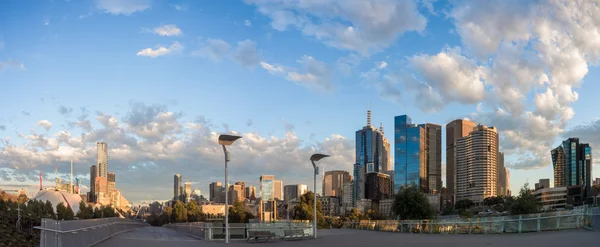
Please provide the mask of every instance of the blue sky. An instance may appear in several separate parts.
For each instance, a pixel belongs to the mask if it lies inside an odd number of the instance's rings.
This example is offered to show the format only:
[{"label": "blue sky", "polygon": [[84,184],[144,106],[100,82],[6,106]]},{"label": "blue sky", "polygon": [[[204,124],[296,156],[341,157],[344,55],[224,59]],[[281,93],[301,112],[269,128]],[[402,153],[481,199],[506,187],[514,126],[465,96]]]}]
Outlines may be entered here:
[{"label": "blue sky", "polygon": [[[215,134],[234,131],[245,136],[239,147],[233,147],[232,178],[256,185],[261,174],[273,174],[288,183],[310,183],[310,164],[305,161],[312,151],[330,152],[334,157],[322,163],[327,167],[350,170],[353,162],[354,132],[366,124],[366,110],[372,108],[374,123],[383,122],[387,137],[393,141],[393,116],[407,114],[416,122],[444,124],[458,118],[468,118],[483,124],[497,126],[501,132],[501,149],[506,152],[513,192],[527,181],[534,183],[541,178],[553,178],[549,153],[562,139],[576,134],[594,147],[600,145],[600,120],[596,110],[599,72],[600,43],[596,41],[600,24],[591,20],[598,6],[561,5],[552,1],[399,1],[299,1],[267,0],[227,1],[172,1],[128,0],[65,1],[55,0],[31,4],[24,1],[1,1],[0,6],[0,82],[2,86],[0,119],[0,186],[22,186],[34,183],[40,169],[52,180],[53,166],[59,166],[61,176],[65,176],[68,160],[74,159],[78,176],[87,184],[87,171],[95,160],[95,141],[108,141],[110,150],[109,170],[117,171],[117,186],[133,201],[145,200],[147,195],[168,200],[171,192],[172,174],[178,173],[206,193],[210,181],[222,180],[221,153],[214,146]],[[566,14],[569,18],[555,17],[549,10]],[[590,13],[576,14],[580,9],[591,9]],[[597,161],[593,175],[600,177]]]}]

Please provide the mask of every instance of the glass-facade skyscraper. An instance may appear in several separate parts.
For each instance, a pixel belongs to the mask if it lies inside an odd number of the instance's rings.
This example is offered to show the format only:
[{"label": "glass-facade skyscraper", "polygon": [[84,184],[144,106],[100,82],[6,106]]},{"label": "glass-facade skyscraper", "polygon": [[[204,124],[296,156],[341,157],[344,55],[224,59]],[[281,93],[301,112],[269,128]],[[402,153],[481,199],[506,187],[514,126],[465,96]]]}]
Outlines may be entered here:
[{"label": "glass-facade skyscraper", "polygon": [[578,185],[583,186],[586,198],[591,195],[592,173],[592,158],[591,147],[585,143],[579,143],[579,138],[569,138],[556,148],[551,151],[551,155],[554,169],[555,187],[568,186],[574,186]]},{"label": "glass-facade skyscraper", "polygon": [[441,126],[429,123],[419,125],[413,124],[411,118],[406,115],[395,116],[394,123],[395,130],[394,135],[394,186],[396,192],[403,186],[417,186],[423,191],[427,193],[441,192]]},{"label": "glass-facade skyscraper", "polygon": [[273,175],[262,175],[260,178],[260,196],[262,201],[267,201],[274,200],[275,195],[274,186],[275,180]]}]

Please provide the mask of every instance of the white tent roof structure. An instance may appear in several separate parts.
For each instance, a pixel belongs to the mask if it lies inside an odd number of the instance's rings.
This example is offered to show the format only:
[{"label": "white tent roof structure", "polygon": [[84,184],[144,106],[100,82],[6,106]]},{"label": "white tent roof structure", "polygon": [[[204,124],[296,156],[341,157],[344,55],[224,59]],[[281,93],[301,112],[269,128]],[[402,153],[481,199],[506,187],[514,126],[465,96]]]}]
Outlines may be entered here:
[{"label": "white tent roof structure", "polygon": [[53,209],[56,214],[56,206],[61,202],[66,206],[64,207],[70,206],[75,215],[79,210],[79,205],[82,200],[81,196],[77,194],[72,194],[65,191],[50,189],[52,190],[41,190],[36,193],[30,200],[35,200],[45,202],[49,200],[52,204]]}]

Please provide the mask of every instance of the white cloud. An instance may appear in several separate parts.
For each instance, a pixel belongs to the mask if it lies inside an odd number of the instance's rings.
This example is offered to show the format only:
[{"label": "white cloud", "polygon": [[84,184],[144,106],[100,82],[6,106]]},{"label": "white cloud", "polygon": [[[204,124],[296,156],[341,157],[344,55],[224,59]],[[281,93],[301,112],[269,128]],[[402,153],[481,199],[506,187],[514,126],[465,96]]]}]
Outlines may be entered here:
[{"label": "white cloud", "polygon": [[[281,136],[262,135],[254,132],[242,133],[233,131],[227,132],[214,126],[211,121],[200,118],[196,121],[183,121],[179,114],[169,111],[165,106],[134,103],[125,117],[120,117],[99,113],[95,124],[98,128],[75,135],[67,131],[59,131],[47,137],[33,132],[28,135],[22,135],[16,143],[4,138],[0,143],[0,167],[4,168],[6,174],[0,175],[12,178],[25,177],[31,180],[35,179],[40,170],[50,170],[53,165],[65,163],[73,159],[76,176],[82,179],[82,184],[89,184],[89,164],[94,163],[96,158],[96,141],[108,142],[110,161],[107,169],[117,174],[117,186],[130,201],[146,200],[149,193],[156,198],[170,198],[170,193],[162,186],[171,182],[173,174],[178,172],[184,174],[184,179],[197,183],[202,190],[206,192],[209,182],[222,180],[222,150],[217,143],[217,136],[222,133],[236,133],[244,137],[229,149],[233,154],[230,166],[230,176],[237,181],[244,181],[248,184],[254,185],[258,184],[257,177],[267,171],[288,183],[307,183],[313,180],[310,176],[298,177],[298,174],[310,172],[312,168],[306,160],[313,152],[323,152],[332,156],[319,162],[327,169],[336,169],[351,170],[354,157],[354,141],[341,135],[333,134],[321,140],[303,141],[294,133],[292,128],[283,126],[280,128],[289,130]],[[67,170],[59,165],[59,174]]]},{"label": "white cloud", "polygon": [[156,34],[162,36],[181,36],[183,33],[180,28],[179,29],[176,25],[170,24],[168,25],[163,25],[159,27],[154,28],[153,31]]},{"label": "white cloud", "polygon": [[255,42],[247,39],[246,40],[240,41],[237,44],[236,51],[235,49],[234,59],[241,64],[247,67],[253,67],[260,63],[262,55],[257,50]]},{"label": "white cloud", "polygon": [[260,63],[262,68],[266,70],[271,74],[284,76],[289,81],[295,82],[297,84],[311,89],[328,91],[334,88],[330,81],[331,74],[330,70],[326,64],[317,60],[311,56],[304,56],[299,60],[297,62],[302,65],[301,68],[287,68],[277,64],[270,64],[264,61]]},{"label": "white cloud", "polygon": [[377,68],[379,69],[383,69],[387,67],[388,65],[389,64],[385,61],[382,61],[378,63]]},{"label": "white cloud", "polygon": [[404,1],[388,0],[334,0],[318,1],[302,0],[298,1],[276,0],[246,0],[247,3],[256,5],[260,13],[272,19],[271,25],[274,30],[285,31],[290,27],[299,30],[302,34],[313,37],[330,46],[344,50],[357,51],[363,55],[367,55],[381,51],[390,46],[402,33],[410,31],[424,31],[427,22],[426,18],[418,12],[416,1],[408,0]]},{"label": "white cloud", "polygon": [[40,120],[39,122],[38,120],[37,126],[41,126],[47,130],[48,130],[52,127],[52,123],[50,121],[46,120]]},{"label": "white cloud", "polygon": [[230,51],[231,45],[225,41],[218,39],[208,39],[203,47],[198,50],[192,52],[193,55],[202,56],[200,57],[208,58],[214,61],[219,61]]},{"label": "white cloud", "polygon": [[14,60],[7,60],[9,61],[1,62],[0,63],[0,71],[2,71],[7,68],[12,68],[25,69],[25,66],[20,61]]},{"label": "white cloud", "polygon": [[115,15],[130,15],[136,12],[140,12],[151,8],[151,0],[95,0],[95,6],[104,12],[109,13]]},{"label": "white cloud", "polygon": [[146,56],[150,57],[155,58],[159,56],[163,56],[169,54],[179,52],[183,50],[183,46],[179,43],[178,42],[174,42],[171,46],[167,47],[166,47],[162,45],[158,45],[155,49],[149,48],[144,49],[140,51],[135,55],[139,56]]},{"label": "white cloud", "polygon": [[250,27],[252,26],[252,24],[250,20],[245,20],[244,23],[245,26]]},{"label": "white cloud", "polygon": [[171,5],[175,10],[180,11],[187,11],[188,9],[188,7],[186,5],[174,4],[172,5]]}]

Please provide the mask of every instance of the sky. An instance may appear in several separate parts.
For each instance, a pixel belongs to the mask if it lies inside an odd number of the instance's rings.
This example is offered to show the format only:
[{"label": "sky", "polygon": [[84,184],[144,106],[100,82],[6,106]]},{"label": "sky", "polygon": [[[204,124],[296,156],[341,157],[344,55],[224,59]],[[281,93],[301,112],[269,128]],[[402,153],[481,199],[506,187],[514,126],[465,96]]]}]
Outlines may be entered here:
[{"label": "sky", "polygon": [[[355,131],[366,125],[366,111],[371,108],[375,125],[382,125],[393,146],[393,117],[407,113],[415,123],[434,123],[443,125],[455,119],[467,119],[499,129],[501,147],[511,174],[511,189],[516,192],[523,184],[553,177],[550,150],[570,136],[591,144],[594,157],[600,157],[600,115],[597,111],[600,73],[600,5],[592,1],[442,0],[305,0],[183,1],[135,0],[44,0],[32,5],[27,1],[0,1],[0,138],[0,188],[27,188],[31,194],[37,191],[39,171],[43,171],[44,186],[52,186],[56,167],[58,176],[68,181],[69,161],[73,159],[75,176],[80,179],[84,193],[89,185],[89,167],[96,162],[96,141],[109,143],[108,170],[116,173],[117,188],[132,202],[170,199],[173,192],[173,175],[177,173],[208,197],[208,183],[224,180],[223,153],[216,140],[220,133],[240,134],[243,138],[230,147],[229,182],[242,181],[257,187],[262,174],[274,175],[285,184],[312,184],[311,153],[320,152],[332,155],[319,162],[323,170],[353,170]],[[600,158],[594,160],[594,177],[600,177]]]}]

